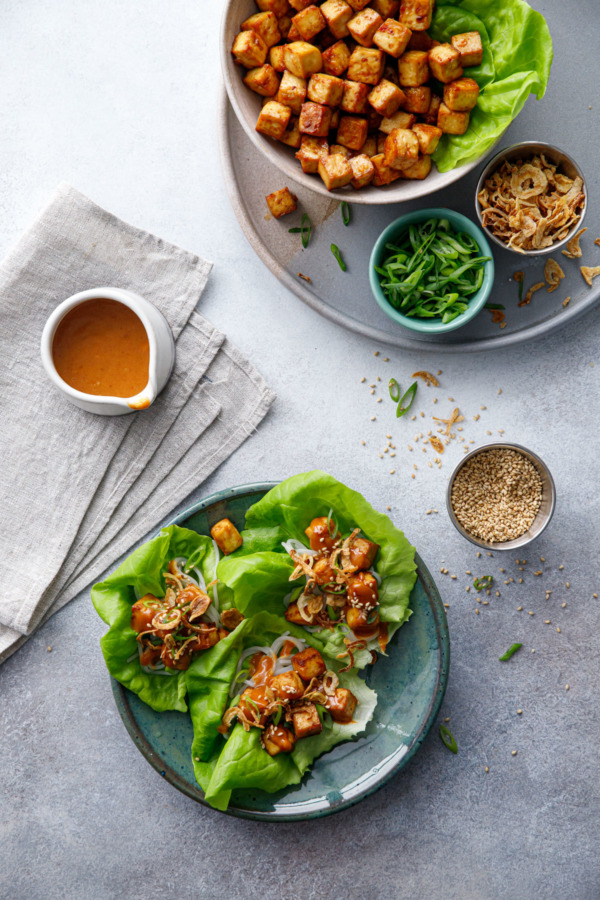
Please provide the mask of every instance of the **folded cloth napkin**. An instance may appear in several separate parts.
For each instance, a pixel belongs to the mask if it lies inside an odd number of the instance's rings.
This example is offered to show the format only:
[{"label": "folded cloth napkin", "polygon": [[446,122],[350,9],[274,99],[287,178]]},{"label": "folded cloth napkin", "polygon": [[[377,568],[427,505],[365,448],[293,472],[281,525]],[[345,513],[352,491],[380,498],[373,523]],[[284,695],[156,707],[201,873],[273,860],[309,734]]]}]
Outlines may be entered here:
[{"label": "folded cloth napkin", "polygon": [[[198,257],[115,218],[68,185],[61,185],[44,211],[0,266],[0,497],[0,663],[42,623],[150,531],[254,431],[275,398],[255,368],[195,308],[212,266]],[[99,417],[74,407],[48,382],[39,357],[39,341],[46,319],[61,301],[75,292],[105,284],[135,291],[154,303],[166,317],[176,339],[176,364],[168,385],[149,410],[120,417]]]}]

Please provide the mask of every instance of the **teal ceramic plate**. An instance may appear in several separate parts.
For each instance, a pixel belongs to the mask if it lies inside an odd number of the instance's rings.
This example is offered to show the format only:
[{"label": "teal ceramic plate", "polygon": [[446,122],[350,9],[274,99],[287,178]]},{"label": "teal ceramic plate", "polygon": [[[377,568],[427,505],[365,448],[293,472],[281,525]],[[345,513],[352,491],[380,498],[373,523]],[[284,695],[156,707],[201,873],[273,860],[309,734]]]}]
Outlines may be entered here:
[{"label": "teal ceramic plate", "polygon": [[[364,734],[357,739],[338,746],[318,759],[300,784],[274,795],[257,790],[234,791],[226,814],[255,820],[288,821],[309,819],[331,814],[352,805],[378,789],[405,765],[418,749],[437,715],[446,687],[450,655],[447,621],[441,599],[431,575],[417,554],[416,558],[418,578],[411,596],[412,617],[395,635],[389,646],[389,655],[368,670],[367,682],[379,695],[373,720]],[[190,716],[176,712],[155,712],[113,679],[112,688],[119,712],[134,743],[154,768],[175,787],[198,802],[205,803],[203,793],[194,777],[190,756],[193,732]],[[274,482],[237,487],[215,494],[184,511],[171,522],[208,534],[210,527],[221,518],[229,517],[240,530],[244,524],[246,510],[273,487]]]}]

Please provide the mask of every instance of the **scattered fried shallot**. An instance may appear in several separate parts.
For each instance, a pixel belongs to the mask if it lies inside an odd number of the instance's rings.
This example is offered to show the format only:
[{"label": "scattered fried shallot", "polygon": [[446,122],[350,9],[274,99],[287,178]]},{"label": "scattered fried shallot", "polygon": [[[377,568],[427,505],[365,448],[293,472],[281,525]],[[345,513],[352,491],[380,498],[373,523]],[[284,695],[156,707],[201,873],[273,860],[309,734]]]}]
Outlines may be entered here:
[{"label": "scattered fried shallot", "polygon": [[548,292],[550,293],[557,289],[561,281],[566,276],[560,265],[553,259],[549,258],[544,267],[544,276],[548,285]]},{"label": "scattered fried shallot", "polygon": [[530,303],[533,295],[535,292],[545,287],[545,282],[538,282],[529,288],[523,300],[519,301],[518,306],[521,307]]},{"label": "scattered fried shallot", "polygon": [[413,379],[414,378],[418,377],[423,379],[427,385],[439,386],[439,383],[436,377],[430,373],[426,371],[418,371],[412,374]]},{"label": "scattered fried shallot", "polygon": [[562,254],[569,258],[578,258],[582,256],[582,251],[579,243],[582,235],[588,230],[586,226],[578,232],[568,241],[566,250],[562,250]]},{"label": "scattered fried shallot", "polygon": [[452,425],[459,422],[463,421],[464,419],[463,415],[459,415],[459,408],[455,408],[451,415],[448,419],[433,416],[432,419],[440,424],[446,425],[446,435],[450,437],[450,430]]},{"label": "scattered fried shallot", "polygon": [[581,266],[580,270],[584,279],[589,286],[592,286],[592,282],[594,278],[600,274],[600,266],[591,267]]},{"label": "scattered fried shallot", "polygon": [[429,442],[433,449],[440,454],[444,454],[444,446],[442,442],[437,436],[432,436],[429,438]]}]

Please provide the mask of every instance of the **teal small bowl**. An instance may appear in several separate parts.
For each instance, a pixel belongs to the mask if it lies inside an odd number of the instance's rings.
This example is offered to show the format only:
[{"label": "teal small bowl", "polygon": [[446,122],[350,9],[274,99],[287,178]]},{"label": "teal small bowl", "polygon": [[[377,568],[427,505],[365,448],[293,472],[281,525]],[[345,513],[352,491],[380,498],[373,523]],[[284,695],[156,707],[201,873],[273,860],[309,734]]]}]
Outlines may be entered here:
[{"label": "teal small bowl", "polygon": [[[371,254],[369,266],[369,279],[372,292],[380,308],[392,319],[399,324],[413,331],[428,335],[447,333],[463,326],[470,321],[484,308],[493,287],[495,272],[494,262],[490,246],[482,230],[472,221],[460,213],[444,208],[430,208],[415,211],[400,217],[387,226],[376,241]],[[391,305],[383,292],[375,266],[380,266],[384,260],[386,243],[392,242],[412,224],[421,222],[430,218],[447,219],[455,230],[465,232],[477,241],[482,255],[491,257],[484,265],[484,281],[478,292],[471,297],[468,309],[450,322],[443,324],[440,318],[422,319],[405,316]]]}]

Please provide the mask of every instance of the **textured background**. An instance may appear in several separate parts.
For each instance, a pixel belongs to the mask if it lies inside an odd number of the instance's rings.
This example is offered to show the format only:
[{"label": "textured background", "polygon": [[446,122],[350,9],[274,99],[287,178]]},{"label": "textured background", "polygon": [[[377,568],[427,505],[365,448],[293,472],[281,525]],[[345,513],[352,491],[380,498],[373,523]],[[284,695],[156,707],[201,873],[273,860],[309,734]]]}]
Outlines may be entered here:
[{"label": "textured background", "polygon": [[[216,262],[201,311],[253,359],[280,397],[260,431],[189,499],[238,483],[279,478],[318,465],[359,489],[379,509],[388,505],[438,580],[448,610],[452,647],[451,673],[441,717],[449,716],[460,754],[449,754],[433,731],[404,773],[359,806],[318,823],[271,826],[228,818],[199,806],[164,783],[134,748],[117,715],[97,643],[104,629],[84,592],[0,669],[0,897],[13,898],[223,898],[438,898],[595,900],[600,894],[598,752],[598,632],[599,594],[597,455],[599,310],[546,341],[494,354],[434,357],[379,348],[322,320],[285,291],[256,258],[239,230],[222,185],[215,137],[218,75],[216,40],[220,4],[185,0],[90,4],[61,0],[4,0],[0,12],[2,87],[0,91],[0,256],[4,253],[62,178],[117,214]],[[527,554],[526,573],[517,572],[514,554],[477,561],[475,550],[452,530],[443,507],[447,476],[462,451],[456,442],[447,449],[441,471],[427,469],[425,455],[405,449],[418,422],[396,424],[390,403],[376,404],[367,384],[394,374],[403,384],[419,368],[443,371],[439,390],[420,388],[416,411],[444,411],[460,404],[467,440],[487,441],[486,429],[531,447],[548,461],[557,483],[558,507],[550,529]],[[494,574],[502,594],[476,613],[465,570]],[[398,446],[394,477],[378,455],[389,432]],[[518,639],[525,647],[509,664],[498,664],[499,654]],[[544,102],[551,118],[555,109],[551,92]],[[503,585],[509,575],[525,582]],[[444,565],[458,578],[438,573]]]}]

